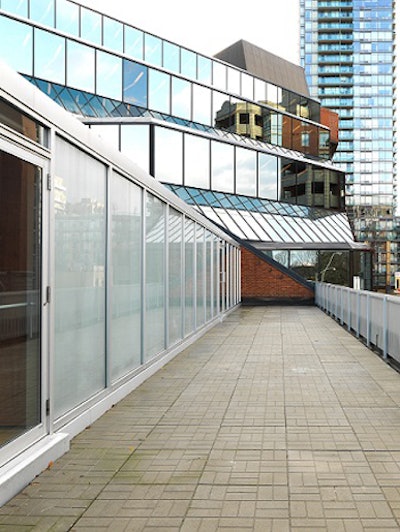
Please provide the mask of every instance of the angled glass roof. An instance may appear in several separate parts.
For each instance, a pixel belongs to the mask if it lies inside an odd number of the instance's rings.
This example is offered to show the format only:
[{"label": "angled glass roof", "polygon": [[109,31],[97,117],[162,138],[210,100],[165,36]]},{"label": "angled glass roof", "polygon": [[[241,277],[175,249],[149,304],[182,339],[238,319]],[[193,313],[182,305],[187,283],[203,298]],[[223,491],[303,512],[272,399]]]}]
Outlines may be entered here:
[{"label": "angled glass roof", "polygon": [[355,242],[353,234],[347,217],[345,213],[318,208],[290,204],[281,202],[195,188],[169,184],[164,185],[172,191],[187,203],[193,206],[202,214],[239,239],[250,242],[261,249],[300,247],[311,247],[315,249],[321,248],[366,249],[362,244]]}]

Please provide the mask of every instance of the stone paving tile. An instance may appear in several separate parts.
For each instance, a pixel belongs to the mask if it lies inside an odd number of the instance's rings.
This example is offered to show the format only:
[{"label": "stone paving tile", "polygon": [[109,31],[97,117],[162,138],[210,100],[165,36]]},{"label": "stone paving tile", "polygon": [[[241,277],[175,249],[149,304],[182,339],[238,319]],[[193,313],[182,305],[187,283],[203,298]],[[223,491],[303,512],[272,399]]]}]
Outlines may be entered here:
[{"label": "stone paving tile", "polygon": [[0,532],[38,531],[185,532],[207,531],[318,532],[400,531],[400,376],[335,322],[314,307],[245,307],[233,313],[74,439],[70,451],[0,510]]}]

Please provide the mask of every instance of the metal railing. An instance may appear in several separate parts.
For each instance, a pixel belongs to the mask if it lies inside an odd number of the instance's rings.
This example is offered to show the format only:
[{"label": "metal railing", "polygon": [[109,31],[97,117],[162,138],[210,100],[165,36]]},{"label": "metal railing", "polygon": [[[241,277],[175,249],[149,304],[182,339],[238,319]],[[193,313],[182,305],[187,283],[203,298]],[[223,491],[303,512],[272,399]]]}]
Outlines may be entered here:
[{"label": "metal railing", "polygon": [[349,332],[353,332],[358,338],[363,339],[368,347],[380,349],[385,360],[388,356],[400,363],[400,297],[349,288],[338,285],[317,282],[315,288],[315,303],[329,315],[348,328]]}]

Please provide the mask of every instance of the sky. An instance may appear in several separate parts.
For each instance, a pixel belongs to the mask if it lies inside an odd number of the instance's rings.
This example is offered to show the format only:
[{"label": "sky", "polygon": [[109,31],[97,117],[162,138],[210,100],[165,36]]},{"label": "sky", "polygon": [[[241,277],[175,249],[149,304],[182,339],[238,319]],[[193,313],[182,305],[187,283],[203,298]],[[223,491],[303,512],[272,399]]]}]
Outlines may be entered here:
[{"label": "sky", "polygon": [[150,0],[138,2],[127,0],[77,0],[82,4],[129,23],[139,28],[203,54],[211,56],[241,39],[248,41],[295,64],[299,64],[299,0],[288,0],[253,2],[250,10],[245,12],[244,4],[230,0]]}]

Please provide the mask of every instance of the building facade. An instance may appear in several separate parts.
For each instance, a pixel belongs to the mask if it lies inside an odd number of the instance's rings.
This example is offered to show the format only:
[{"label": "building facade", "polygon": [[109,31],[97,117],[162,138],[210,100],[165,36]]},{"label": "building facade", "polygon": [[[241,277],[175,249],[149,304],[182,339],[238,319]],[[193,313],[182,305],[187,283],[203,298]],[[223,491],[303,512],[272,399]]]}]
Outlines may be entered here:
[{"label": "building facade", "polygon": [[396,86],[395,61],[395,2],[391,0],[300,0],[301,22],[301,58],[312,95],[320,100],[322,106],[335,110],[339,115],[339,143],[334,160],[346,175],[346,205],[358,240],[370,242],[374,250],[374,286],[380,289],[394,287],[394,272],[400,268],[400,245],[396,229],[398,222],[395,217],[396,203],[396,183],[395,90]]},{"label": "building facade", "polygon": [[[329,160],[336,137],[333,114],[322,113],[319,103],[308,95],[302,70],[242,41],[232,51],[242,50],[245,62],[204,56],[68,0],[0,1],[0,50],[1,62],[0,99],[0,385],[2,404],[0,423],[0,505],[69,447],[71,438],[242,302],[263,302],[270,300],[313,301],[313,279],[350,283],[356,274],[368,285],[368,250],[355,242],[347,217],[342,211],[344,174]],[[283,79],[268,78],[268,64],[277,65]],[[265,70],[254,69],[249,58],[254,55]]]}]

